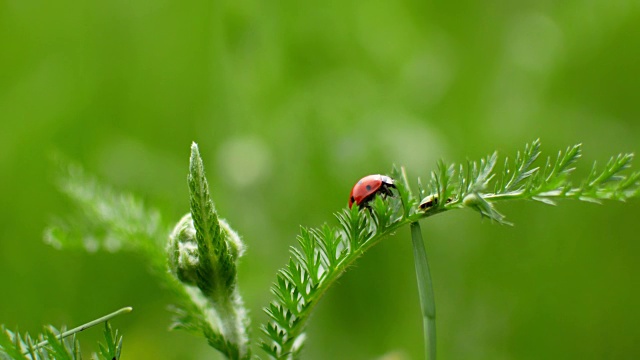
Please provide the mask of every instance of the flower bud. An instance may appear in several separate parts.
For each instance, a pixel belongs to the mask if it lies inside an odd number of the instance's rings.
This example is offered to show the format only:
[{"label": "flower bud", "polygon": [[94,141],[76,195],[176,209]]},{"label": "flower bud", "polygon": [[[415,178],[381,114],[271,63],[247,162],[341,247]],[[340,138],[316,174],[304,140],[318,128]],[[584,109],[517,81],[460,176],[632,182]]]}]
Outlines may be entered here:
[{"label": "flower bud", "polygon": [[[197,231],[191,213],[188,213],[178,222],[170,235],[168,249],[169,265],[171,270],[180,281],[188,285],[198,286],[202,289],[215,289],[221,284],[232,285],[235,281],[235,266],[238,258],[244,254],[245,246],[237,233],[222,219],[218,219],[220,229],[218,241],[213,241],[207,245],[211,247],[219,244],[224,248],[211,252],[204,252],[199,249],[196,235]],[[209,255],[204,258],[200,258],[203,253]],[[212,275],[203,279],[204,274]]]},{"label": "flower bud", "polygon": [[196,231],[190,212],[182,217],[175,227],[170,235],[168,249],[169,265],[171,270],[181,282],[191,285],[196,285],[197,281],[197,271],[200,263],[198,255],[198,247],[196,239]]},{"label": "flower bud", "polygon": [[484,204],[482,198],[475,193],[471,193],[467,195],[466,195],[463,200],[463,204],[467,207],[477,208]]},{"label": "flower bud", "polygon": [[221,230],[221,234],[225,240],[231,256],[234,261],[235,261],[244,254],[245,246],[240,237],[228,224],[224,219],[219,219],[219,222]]}]

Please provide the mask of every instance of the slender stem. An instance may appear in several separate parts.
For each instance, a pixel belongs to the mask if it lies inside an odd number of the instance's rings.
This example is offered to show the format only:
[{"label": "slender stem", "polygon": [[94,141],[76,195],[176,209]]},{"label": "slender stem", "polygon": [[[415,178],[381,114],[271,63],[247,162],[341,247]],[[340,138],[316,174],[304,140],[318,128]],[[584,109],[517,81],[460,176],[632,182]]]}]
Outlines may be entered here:
[{"label": "slender stem", "polygon": [[425,348],[425,360],[436,360],[436,335],[435,312],[435,303],[432,282],[427,257],[420,226],[418,222],[411,222],[411,230],[417,279],[418,283],[418,289],[423,320]]},{"label": "slender stem", "polygon": [[[96,325],[107,321],[119,315],[131,312],[133,307],[126,307],[118,310],[102,317],[94,320],[82,325],[70,330],[64,332],[56,337],[60,340],[69,336],[87,329]],[[49,343],[45,340],[37,344],[35,347],[38,348],[45,346]]]}]

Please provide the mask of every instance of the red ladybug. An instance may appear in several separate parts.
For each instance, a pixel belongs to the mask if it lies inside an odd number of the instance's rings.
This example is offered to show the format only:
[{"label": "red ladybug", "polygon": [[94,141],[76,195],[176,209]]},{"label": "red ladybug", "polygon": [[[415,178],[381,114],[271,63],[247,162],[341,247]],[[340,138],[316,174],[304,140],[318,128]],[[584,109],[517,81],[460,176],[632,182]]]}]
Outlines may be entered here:
[{"label": "red ladybug", "polygon": [[392,191],[390,189],[396,187],[392,178],[384,175],[377,174],[375,175],[368,175],[358,181],[351,190],[349,201],[349,208],[351,208],[355,202],[360,208],[364,206],[378,194],[393,195]]}]

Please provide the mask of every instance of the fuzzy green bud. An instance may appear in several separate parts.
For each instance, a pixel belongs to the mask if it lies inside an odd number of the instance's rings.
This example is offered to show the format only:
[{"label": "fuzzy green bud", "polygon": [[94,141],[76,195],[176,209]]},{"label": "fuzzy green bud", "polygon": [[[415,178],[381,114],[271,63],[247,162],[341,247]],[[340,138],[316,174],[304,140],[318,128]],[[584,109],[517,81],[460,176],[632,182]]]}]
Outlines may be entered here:
[{"label": "fuzzy green bud", "polygon": [[463,204],[467,207],[471,207],[473,208],[478,207],[483,204],[483,200],[476,194],[475,193],[471,193],[467,195],[466,195],[463,200]]},{"label": "fuzzy green bud", "polygon": [[168,249],[169,266],[173,274],[182,282],[187,285],[197,286],[205,296],[217,302],[227,302],[235,288],[237,279],[236,272],[236,265],[238,258],[244,253],[244,245],[236,232],[231,229],[227,222],[220,218],[211,198],[202,160],[197,146],[195,142],[192,146],[191,158],[188,179],[190,194],[190,213],[182,217],[172,232],[169,241]]},{"label": "fuzzy green bud", "polygon": [[[204,284],[203,288],[217,288],[219,284],[228,284],[233,286],[235,282],[235,267],[237,259],[244,254],[245,246],[237,233],[222,219],[218,219],[220,230],[218,234],[221,241],[212,241],[208,246],[223,245],[221,249],[217,249],[213,251],[201,252],[198,246],[197,231],[191,213],[188,213],[177,223],[169,237],[168,254],[170,271],[182,282],[186,284],[200,287]],[[203,274],[214,275],[206,279],[202,279]],[[201,259],[203,252],[207,258]]]},{"label": "fuzzy green bud", "polygon": [[174,228],[170,236],[168,249],[169,266],[171,270],[181,282],[190,285],[197,285],[197,271],[200,263],[198,255],[198,248],[196,240],[196,231],[190,213],[181,218]]},{"label": "fuzzy green bud", "polygon": [[[189,171],[187,180],[189,188],[190,212],[180,219],[170,234],[167,247],[169,271],[185,286],[186,294],[202,313],[196,316],[206,322],[203,331],[210,344],[231,358],[250,359],[247,336],[249,321],[237,285],[237,259],[243,255],[245,247],[239,236],[218,214],[211,197],[202,159],[197,144],[192,143]],[[204,326],[200,322],[197,327]]]},{"label": "fuzzy green bud", "polygon": [[229,250],[229,252],[234,261],[243,255],[245,250],[245,246],[240,237],[228,224],[224,219],[219,219],[219,222],[221,229]]}]

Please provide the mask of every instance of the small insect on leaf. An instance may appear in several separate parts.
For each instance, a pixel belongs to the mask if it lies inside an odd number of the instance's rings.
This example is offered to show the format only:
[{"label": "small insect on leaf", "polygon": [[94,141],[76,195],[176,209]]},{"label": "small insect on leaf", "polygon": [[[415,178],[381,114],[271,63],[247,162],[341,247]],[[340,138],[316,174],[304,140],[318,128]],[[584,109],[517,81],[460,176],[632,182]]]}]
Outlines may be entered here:
[{"label": "small insect on leaf", "polygon": [[438,196],[436,195],[429,195],[426,197],[420,202],[419,207],[422,211],[427,211],[431,209],[438,204]]},{"label": "small insect on leaf", "polygon": [[[438,207],[439,203],[438,195],[437,194],[433,194],[427,196],[423,198],[419,205],[419,209],[426,212],[436,207]],[[448,198],[445,203],[446,204],[447,204],[453,201],[453,198]]]},{"label": "small insect on leaf", "polygon": [[373,200],[377,194],[380,194],[388,196],[393,196],[392,188],[397,188],[393,179],[384,175],[376,174],[366,176],[359,180],[354,186],[351,191],[348,204],[350,209],[355,204],[361,208],[368,207],[369,202]]}]

